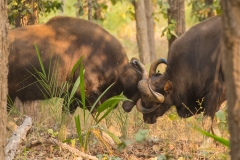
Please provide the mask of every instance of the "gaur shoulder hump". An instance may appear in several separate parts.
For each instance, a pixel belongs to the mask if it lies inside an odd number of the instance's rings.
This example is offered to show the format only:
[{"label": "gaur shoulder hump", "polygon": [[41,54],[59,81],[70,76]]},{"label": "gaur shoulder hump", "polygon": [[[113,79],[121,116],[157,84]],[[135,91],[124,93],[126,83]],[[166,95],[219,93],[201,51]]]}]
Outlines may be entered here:
[{"label": "gaur shoulder hump", "polygon": [[72,17],[66,16],[56,16],[52,18],[45,24],[52,27],[60,27],[69,26],[67,27],[74,26],[85,27],[89,27],[94,28],[92,27],[99,28],[103,28],[101,27],[97,24],[87,20],[79,18]]}]

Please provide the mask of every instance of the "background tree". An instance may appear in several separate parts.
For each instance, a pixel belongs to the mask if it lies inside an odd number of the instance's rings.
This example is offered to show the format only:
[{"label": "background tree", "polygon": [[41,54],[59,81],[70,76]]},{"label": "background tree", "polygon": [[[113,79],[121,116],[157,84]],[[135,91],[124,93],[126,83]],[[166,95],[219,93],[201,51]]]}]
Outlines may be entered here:
[{"label": "background tree", "polygon": [[139,56],[140,60],[143,64],[147,64],[150,63],[150,49],[148,39],[147,19],[146,16],[144,0],[138,0],[136,1],[134,0],[133,3],[135,11],[136,26],[137,34],[137,40],[139,52]]},{"label": "background tree", "polygon": [[62,2],[58,2],[58,0],[28,0],[24,1],[20,0],[9,0],[8,3],[8,15],[9,23],[15,27],[37,24],[38,23],[38,19],[40,12],[43,13],[50,13],[51,11],[55,11],[59,9],[62,9]]},{"label": "background tree", "polygon": [[102,4],[97,1],[99,0],[95,0],[94,3],[93,7],[94,9],[94,14],[93,15],[95,20],[99,20],[103,21],[103,18],[101,14],[102,10],[102,9],[105,5],[106,8],[106,4],[104,3],[102,3]]},{"label": "background tree", "polygon": [[169,47],[177,37],[181,35],[185,32],[185,13],[184,0],[168,0],[169,5],[168,14],[168,30],[169,30],[167,34],[169,34],[168,38],[169,42]]},{"label": "background tree", "polygon": [[150,54],[150,60],[152,63],[152,61],[156,60],[155,45],[154,28],[154,21],[153,12],[153,8],[151,0],[144,0],[145,10],[146,14],[147,26],[147,30],[149,46]]},{"label": "background tree", "polygon": [[133,3],[135,11],[136,28],[137,32],[137,40],[139,52],[139,56],[141,61],[145,64],[147,64],[156,59],[155,46],[154,27],[154,23],[153,10],[151,0],[136,0],[138,1],[133,0]]},{"label": "background tree", "polygon": [[88,20],[92,21],[92,0],[88,0]]},{"label": "background tree", "polygon": [[7,115],[6,111],[7,101],[7,81],[8,69],[7,65],[8,63],[8,59],[9,51],[7,38],[8,30],[8,24],[7,5],[7,0],[0,0],[0,46],[0,65],[1,69],[0,76],[0,90],[1,88],[0,95],[0,159],[4,160],[5,159],[5,155],[6,136],[6,129]]},{"label": "background tree", "polygon": [[[104,1],[94,0],[87,0],[86,3],[84,1],[78,0],[77,1],[75,5],[77,12],[76,17],[83,17],[85,14],[86,11],[87,13],[88,20],[98,20],[102,21],[105,19],[102,16],[102,11],[107,9],[107,1],[103,0]],[[113,5],[117,2],[115,2],[111,1]],[[91,14],[91,18],[90,16]]]},{"label": "background tree", "polygon": [[224,42],[224,48],[223,52],[225,65],[225,74],[227,89],[228,111],[228,120],[230,136],[230,147],[231,151],[230,154],[232,160],[239,160],[240,158],[240,113],[240,84],[239,86],[240,78],[240,67],[239,63],[240,59],[240,34],[239,30],[240,22],[240,2],[236,0],[222,0],[222,6],[223,16],[222,14],[223,22],[224,34],[223,38]]},{"label": "background tree", "polygon": [[23,7],[21,8],[19,8],[16,19],[15,20],[15,27],[19,27],[24,26],[38,24],[38,1],[36,0],[25,0],[27,1],[23,1],[22,4]]},{"label": "background tree", "polygon": [[199,1],[193,0],[188,0],[188,5],[191,6],[192,14],[198,21],[202,21],[208,18],[221,13],[220,0],[197,0]]},{"label": "background tree", "polygon": [[214,12],[212,7],[210,6],[213,6],[213,2],[215,1],[211,0],[204,0],[205,4],[208,8],[207,12],[206,10],[207,14],[207,17],[211,17],[214,16]]}]

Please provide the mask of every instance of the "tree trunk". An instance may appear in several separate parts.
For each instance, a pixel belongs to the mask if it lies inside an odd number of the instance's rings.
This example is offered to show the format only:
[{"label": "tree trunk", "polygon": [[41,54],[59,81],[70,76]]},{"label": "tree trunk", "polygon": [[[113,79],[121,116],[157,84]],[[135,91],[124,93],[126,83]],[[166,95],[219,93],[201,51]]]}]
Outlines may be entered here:
[{"label": "tree trunk", "polygon": [[100,9],[102,9],[99,2],[97,1],[99,0],[95,0],[94,3],[93,7],[94,9],[94,15],[93,13],[94,20],[102,20],[103,22],[103,18],[101,14],[102,10]]},{"label": "tree trunk", "polygon": [[92,21],[92,0],[88,0],[88,20],[91,21]]},{"label": "tree trunk", "polygon": [[132,2],[134,6],[135,12],[136,25],[137,33],[137,39],[139,52],[139,56],[140,60],[143,64],[147,64],[150,63],[150,52],[148,40],[148,36],[147,23],[145,11],[144,0],[136,0],[138,1],[133,0],[133,2]]},{"label": "tree trunk", "polygon": [[81,4],[80,0],[77,0],[76,5],[76,9],[77,9],[76,13],[76,17],[78,17],[79,19],[80,15],[79,13],[80,7],[80,2]]},{"label": "tree trunk", "polygon": [[[15,27],[20,27],[29,25],[33,25],[38,23],[38,0],[25,0],[27,1],[23,2],[23,6],[22,8],[24,9],[22,10],[19,11],[18,15],[15,21]],[[23,10],[27,10],[27,9],[30,9],[26,6],[31,6],[30,10],[31,9],[32,9],[32,13],[30,13],[29,11],[25,12],[27,13],[23,15],[22,14]]]},{"label": "tree trunk", "polygon": [[[170,24],[172,23],[171,20],[175,20],[176,21],[175,34],[176,32],[177,36],[181,36],[185,31],[185,13],[184,0],[168,0],[170,7],[168,10],[168,24]],[[177,37],[176,37],[173,35],[172,35],[169,41],[169,47]]]},{"label": "tree trunk", "polygon": [[[212,8],[210,7],[208,7],[209,11],[207,13],[207,17],[211,17],[214,16],[214,12]],[[204,0],[206,6],[212,6],[213,4],[213,0]]]},{"label": "tree trunk", "polygon": [[[60,15],[64,15],[65,5],[65,0],[61,0],[62,4],[62,8],[63,7],[61,11],[60,9]],[[77,16],[76,15],[76,17],[77,17]]]},{"label": "tree trunk", "polygon": [[151,62],[155,60],[156,60],[155,45],[154,28],[154,23],[153,12],[151,0],[144,0],[146,16],[147,24],[147,30],[149,46],[150,54],[150,60]]},{"label": "tree trunk", "polygon": [[240,2],[236,0],[222,0],[223,22],[224,34],[223,32],[224,47],[223,52],[224,58],[225,74],[227,90],[228,110],[228,120],[230,136],[230,147],[231,151],[230,154],[232,160],[239,160],[240,158],[240,101],[240,84],[239,86],[240,78],[240,63],[239,65],[240,57],[240,34],[239,30],[240,22]]},{"label": "tree trunk", "polygon": [[9,50],[7,38],[8,32],[8,24],[7,5],[7,0],[0,0],[0,66],[1,70],[0,75],[0,101],[0,159],[4,160],[5,159],[5,155],[6,135],[6,131],[7,115],[6,111],[7,103],[7,92],[8,94],[7,87],[7,83],[8,69],[7,64],[8,66],[8,60]]}]

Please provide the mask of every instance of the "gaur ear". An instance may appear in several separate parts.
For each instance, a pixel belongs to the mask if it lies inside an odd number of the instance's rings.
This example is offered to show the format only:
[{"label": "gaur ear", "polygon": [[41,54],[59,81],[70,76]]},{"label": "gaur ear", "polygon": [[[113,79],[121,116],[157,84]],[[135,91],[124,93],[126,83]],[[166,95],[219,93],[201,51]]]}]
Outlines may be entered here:
[{"label": "gaur ear", "polygon": [[171,81],[168,80],[166,84],[164,86],[164,91],[167,93],[171,93],[173,89],[173,85]]}]

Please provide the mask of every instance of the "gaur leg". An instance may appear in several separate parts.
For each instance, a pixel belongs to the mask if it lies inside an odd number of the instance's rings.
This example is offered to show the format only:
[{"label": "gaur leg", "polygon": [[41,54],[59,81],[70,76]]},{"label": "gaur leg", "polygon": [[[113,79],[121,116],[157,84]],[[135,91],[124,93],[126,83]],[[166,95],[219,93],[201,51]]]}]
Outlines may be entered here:
[{"label": "gaur leg", "polygon": [[221,134],[217,126],[217,121],[215,115],[215,114],[219,109],[223,100],[222,101],[221,96],[222,94],[220,89],[219,92],[214,91],[210,92],[204,97],[204,101],[203,104],[205,108],[205,115],[209,116],[211,119],[211,124],[209,129],[207,130],[210,131],[214,134],[220,136],[221,136]]}]

